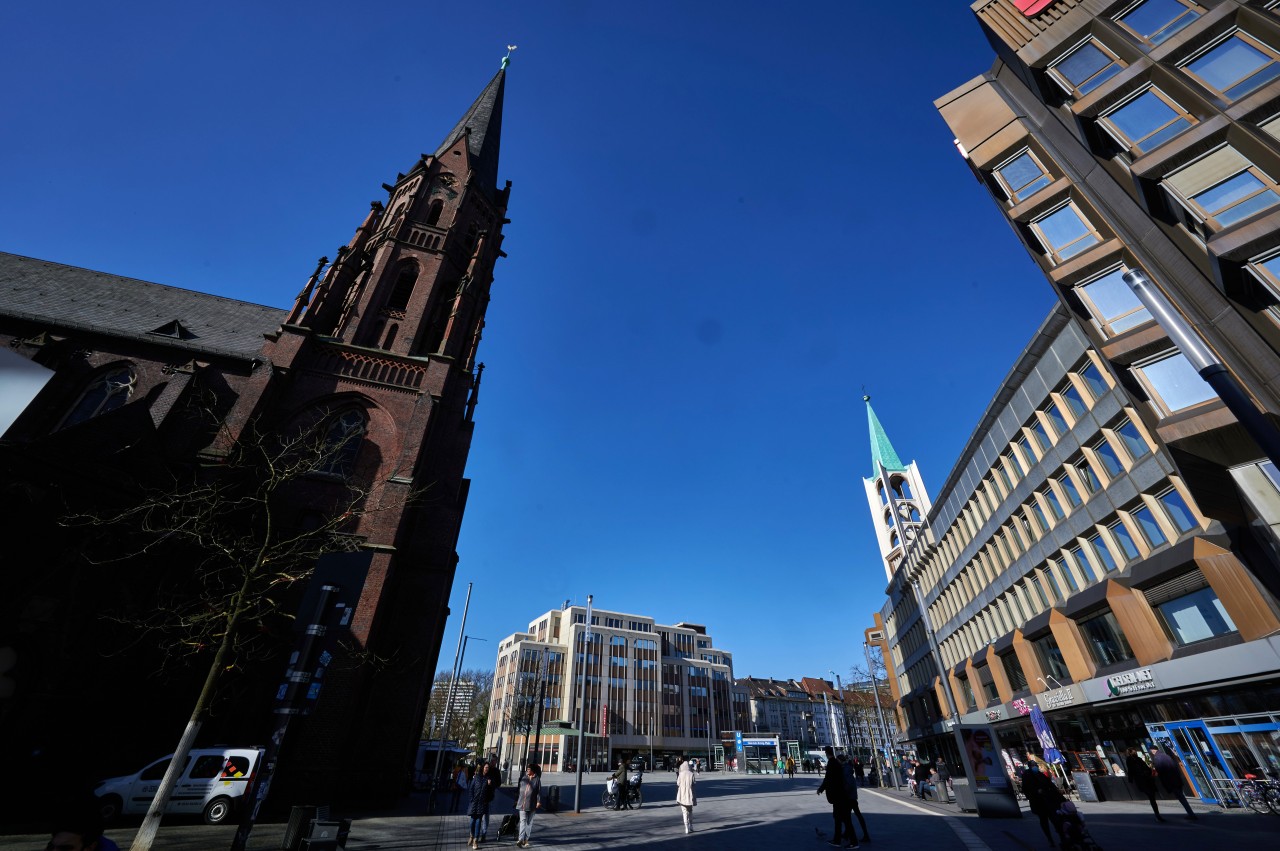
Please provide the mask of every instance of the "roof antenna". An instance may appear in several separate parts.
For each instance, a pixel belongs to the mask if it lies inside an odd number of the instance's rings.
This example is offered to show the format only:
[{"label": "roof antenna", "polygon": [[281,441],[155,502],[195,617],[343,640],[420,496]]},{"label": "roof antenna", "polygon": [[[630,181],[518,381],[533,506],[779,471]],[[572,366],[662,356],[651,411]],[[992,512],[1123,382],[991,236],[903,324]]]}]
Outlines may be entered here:
[{"label": "roof antenna", "polygon": [[511,54],[518,47],[515,45],[507,45],[507,52],[501,61],[501,70],[505,70],[509,65]]}]

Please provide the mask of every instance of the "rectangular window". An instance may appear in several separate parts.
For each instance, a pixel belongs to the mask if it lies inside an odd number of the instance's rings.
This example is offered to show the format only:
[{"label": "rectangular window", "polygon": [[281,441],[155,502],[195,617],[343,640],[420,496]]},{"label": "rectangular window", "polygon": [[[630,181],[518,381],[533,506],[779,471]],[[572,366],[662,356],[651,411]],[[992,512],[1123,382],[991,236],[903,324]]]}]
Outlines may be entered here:
[{"label": "rectangular window", "polygon": [[1066,516],[1059,499],[1057,495],[1051,487],[1045,487],[1041,494],[1043,498],[1048,505],[1051,513],[1057,521]]},{"label": "rectangular window", "polygon": [[1099,399],[1109,391],[1109,387],[1096,365],[1091,361],[1086,361],[1084,366],[1078,373],[1084,380],[1095,400]]},{"label": "rectangular window", "polygon": [[1117,569],[1117,565],[1108,547],[1100,534],[1095,533],[1087,539],[1096,560],[1108,572],[1113,572]]},{"label": "rectangular window", "polygon": [[1080,586],[1073,571],[1069,568],[1071,567],[1063,560],[1057,562],[1058,574],[1066,588],[1073,594],[1080,590]]},{"label": "rectangular window", "polygon": [[1049,71],[1054,80],[1069,94],[1083,96],[1114,75],[1124,66],[1116,57],[1091,38],[1050,66]]},{"label": "rectangular window", "polygon": [[1065,418],[1054,402],[1050,402],[1044,409],[1045,416],[1049,421],[1056,434],[1059,438],[1064,435],[1069,431],[1069,427]]},{"label": "rectangular window", "polygon": [[1236,627],[1212,588],[1205,587],[1186,595],[1160,604],[1156,607],[1170,634],[1180,646],[1184,646],[1237,631]]},{"label": "rectangular window", "polygon": [[1144,504],[1129,512],[1138,525],[1141,532],[1148,543],[1153,548],[1165,543],[1167,539],[1150,508]]},{"label": "rectangular window", "polygon": [[1091,494],[1099,491],[1102,487],[1101,481],[1093,470],[1088,460],[1084,458],[1080,458],[1074,462],[1074,467],[1083,486],[1086,492]]},{"label": "rectangular window", "polygon": [[1172,488],[1157,497],[1164,508],[1171,521],[1181,534],[1199,528],[1199,524],[1181,494],[1176,489]]},{"label": "rectangular window", "polygon": [[1111,479],[1115,478],[1123,472],[1124,468],[1115,449],[1104,439],[1091,447],[1095,455]]},{"label": "rectangular window", "polygon": [[1121,438],[1130,457],[1135,461],[1150,453],[1150,448],[1134,424],[1126,418],[1113,427],[1113,431]]},{"label": "rectangular window", "polygon": [[1114,19],[1140,40],[1151,45],[1159,44],[1195,20],[1199,13],[1198,7],[1189,0],[1145,0]]},{"label": "rectangular window", "polygon": [[1001,662],[1013,692],[1018,692],[1027,689],[1028,685],[1024,671],[1015,653],[1010,652],[1000,656]]},{"label": "rectangular window", "polygon": [[1096,664],[1103,667],[1113,665],[1133,658],[1133,652],[1111,611],[1108,610],[1100,614],[1079,622],[1079,626]]},{"label": "rectangular window", "polygon": [[1074,419],[1077,420],[1087,412],[1087,406],[1079,391],[1069,382],[1060,388],[1059,394]]},{"label": "rectangular window", "polygon": [[1069,505],[1073,508],[1081,504],[1083,500],[1075,484],[1072,480],[1070,476],[1065,473],[1056,480]]},{"label": "rectangular window", "polygon": [[1229,226],[1245,218],[1280,202],[1276,181],[1228,144],[1197,161],[1166,177],[1162,183],[1172,192],[1182,207],[1190,212],[1192,219],[1182,216],[1183,222],[1201,235],[1205,236],[1197,226],[1201,221],[1209,231]]},{"label": "rectangular window", "polygon": [[1168,414],[1216,399],[1217,395],[1181,352],[1176,351],[1131,368],[1149,392],[1153,402],[1161,413]]},{"label": "rectangular window", "polygon": [[1025,477],[1037,461],[1036,457],[1032,452],[1029,443],[1023,435],[1017,439],[1014,445],[1017,451],[1010,453],[1017,461],[1017,466],[1020,471],[1021,475]]},{"label": "rectangular window", "polygon": [[993,171],[998,182],[1011,202],[1016,203],[1029,197],[1037,191],[1051,183],[1052,179],[1040,163],[1028,150],[1024,150]]},{"label": "rectangular window", "polygon": [[[1151,320],[1151,316],[1122,278],[1126,268],[1120,267],[1096,279],[1076,287],[1076,292],[1103,332],[1110,337]],[[1083,374],[1098,398],[1109,389],[1098,373],[1096,385],[1087,375],[1090,368],[1097,374],[1097,368],[1091,362]]]},{"label": "rectangular window", "polygon": [[1071,677],[1060,648],[1052,635],[1047,635],[1032,642],[1044,672],[1059,682],[1071,682]]},{"label": "rectangular window", "polygon": [[1051,529],[1043,510],[1037,502],[1033,500],[1030,504],[1031,512],[1038,528],[1042,532]]},{"label": "rectangular window", "polygon": [[1250,35],[1237,30],[1227,38],[1185,64],[1184,70],[1199,82],[1232,102],[1280,75],[1280,58],[1275,51]]},{"label": "rectangular window", "polygon": [[1061,263],[1101,241],[1101,237],[1081,213],[1073,201],[1031,222],[1029,226],[1054,264]]},{"label": "rectangular window", "polygon": [[1059,584],[1051,569],[1051,565],[1041,568],[1041,572],[1055,601],[1065,601],[1065,597]]},{"label": "rectangular window", "polygon": [[1006,468],[1006,464],[1004,460],[998,460],[994,468],[999,476],[1004,485],[1004,489],[1006,494],[1012,491],[1014,487],[1013,482]]},{"label": "rectangular window", "polygon": [[1027,428],[1033,436],[1042,456],[1051,447],[1052,443],[1048,434],[1044,426],[1037,418],[1033,418],[1028,424]]},{"label": "rectangular window", "polygon": [[1108,527],[1112,539],[1117,545],[1123,554],[1126,562],[1138,558],[1140,553],[1127,526],[1121,521],[1117,521]]},{"label": "rectangular window", "polygon": [[1097,577],[1091,564],[1087,556],[1080,545],[1076,544],[1069,549],[1069,553],[1074,563],[1087,584],[1092,584],[1097,581]]},{"label": "rectangular window", "polygon": [[1168,141],[1193,125],[1195,121],[1182,106],[1158,89],[1150,88],[1100,118],[1102,126],[1115,137],[1122,146],[1140,153],[1149,151]]},{"label": "rectangular window", "polygon": [[1039,576],[1038,572],[1032,574],[1031,579],[1031,584],[1041,605],[1042,609],[1051,607],[1049,599],[1046,595],[1045,590]]}]

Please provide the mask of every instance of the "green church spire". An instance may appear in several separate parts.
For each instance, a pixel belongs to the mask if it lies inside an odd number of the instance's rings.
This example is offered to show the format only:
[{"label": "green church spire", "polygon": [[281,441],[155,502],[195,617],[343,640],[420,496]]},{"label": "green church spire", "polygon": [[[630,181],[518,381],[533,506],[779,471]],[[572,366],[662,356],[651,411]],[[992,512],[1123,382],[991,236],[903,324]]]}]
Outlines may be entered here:
[{"label": "green church spire", "polygon": [[870,395],[863,395],[863,401],[867,403],[868,418],[873,464],[872,478],[879,476],[881,467],[889,471],[905,471],[906,467],[899,458],[870,404]]}]

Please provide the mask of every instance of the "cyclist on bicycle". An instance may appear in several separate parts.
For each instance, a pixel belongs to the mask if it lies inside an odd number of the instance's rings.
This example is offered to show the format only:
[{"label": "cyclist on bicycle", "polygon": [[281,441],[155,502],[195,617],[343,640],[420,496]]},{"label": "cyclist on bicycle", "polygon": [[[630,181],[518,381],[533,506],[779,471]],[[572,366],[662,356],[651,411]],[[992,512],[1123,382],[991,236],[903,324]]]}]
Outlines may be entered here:
[{"label": "cyclist on bicycle", "polygon": [[615,810],[619,810],[624,808],[631,809],[628,798],[629,784],[626,762],[620,759],[618,765],[617,771],[611,776],[616,784],[615,788],[617,799]]}]

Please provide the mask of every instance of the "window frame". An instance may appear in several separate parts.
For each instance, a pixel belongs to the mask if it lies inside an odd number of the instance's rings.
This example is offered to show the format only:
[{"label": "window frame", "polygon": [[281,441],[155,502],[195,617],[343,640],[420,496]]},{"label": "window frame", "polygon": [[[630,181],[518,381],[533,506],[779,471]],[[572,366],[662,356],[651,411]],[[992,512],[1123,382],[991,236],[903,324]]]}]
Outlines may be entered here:
[{"label": "window frame", "polygon": [[[1070,199],[1041,214],[1027,223],[1027,227],[1041,247],[1041,251],[1053,265],[1059,265],[1105,241],[1104,237],[1083,211],[1075,199]],[[1041,224],[1066,210],[1071,210],[1084,227],[1084,233],[1061,246],[1052,246]]]},{"label": "window frame", "polygon": [[[1091,34],[1076,44],[1046,67],[1046,74],[1070,97],[1083,97],[1128,66],[1116,54]],[[1071,81],[1058,67],[1090,44],[1105,56],[1110,57],[1111,61],[1078,83]]]},{"label": "window frame", "polygon": [[[1280,52],[1268,45],[1259,38],[1238,27],[1234,27],[1210,44],[1178,63],[1179,69],[1189,77],[1210,92],[1231,104],[1237,101],[1260,88],[1280,74]],[[1238,79],[1226,89],[1219,89],[1193,71],[1190,66],[1194,63],[1206,57],[1236,38],[1264,55],[1270,57],[1271,61],[1258,67],[1246,76]],[[1261,79],[1255,84],[1232,95],[1232,91],[1244,85],[1250,80],[1275,65],[1274,73]]]},{"label": "window frame", "polygon": [[[1101,283],[1117,273],[1121,275],[1129,269],[1123,264],[1110,268],[1099,274],[1072,286],[1072,290],[1081,301],[1100,331],[1108,337],[1114,337],[1155,320],[1134,294],[1133,299],[1137,306],[1122,313],[1111,315],[1105,314],[1097,299],[1089,294],[1088,287]],[[1092,392],[1093,388],[1092,382],[1087,382]]]},{"label": "window frame", "polygon": [[1165,350],[1131,365],[1128,369],[1147,394],[1151,405],[1161,417],[1167,417],[1220,402],[1220,398],[1206,382],[1203,387],[1210,393],[1207,397],[1183,406],[1175,408],[1168,403],[1154,381],[1148,375],[1146,370],[1157,364],[1181,357],[1192,371],[1196,372],[1194,366],[1178,348]]},{"label": "window frame", "polygon": [[[1151,83],[1098,117],[1098,125],[1123,148],[1135,154],[1147,153],[1170,141],[1198,124],[1197,118],[1173,98]],[[1174,117],[1138,138],[1131,138],[1113,116],[1133,105],[1147,95],[1152,95],[1174,113]],[[1165,135],[1167,131],[1176,126],[1181,121],[1183,126],[1175,132]],[[1157,141],[1147,142],[1157,136]]]},{"label": "window frame", "polygon": [[[1148,0],[1140,0],[1112,16],[1112,20],[1123,30],[1131,35],[1142,44],[1153,47],[1163,43],[1167,39],[1194,22],[1201,14],[1199,6],[1190,0],[1171,0],[1184,7],[1185,11],[1169,21],[1151,35],[1144,35],[1122,20],[1148,2]],[[1185,21],[1176,27],[1170,27],[1179,21]]]},{"label": "window frame", "polygon": [[[991,170],[991,174],[997,185],[1005,195],[1010,205],[1020,203],[1054,182],[1055,178],[1036,154],[1028,147],[1024,147]],[[1028,157],[1034,165],[1040,169],[1040,176],[1016,188],[1012,187],[1002,171],[1024,156]]]}]

